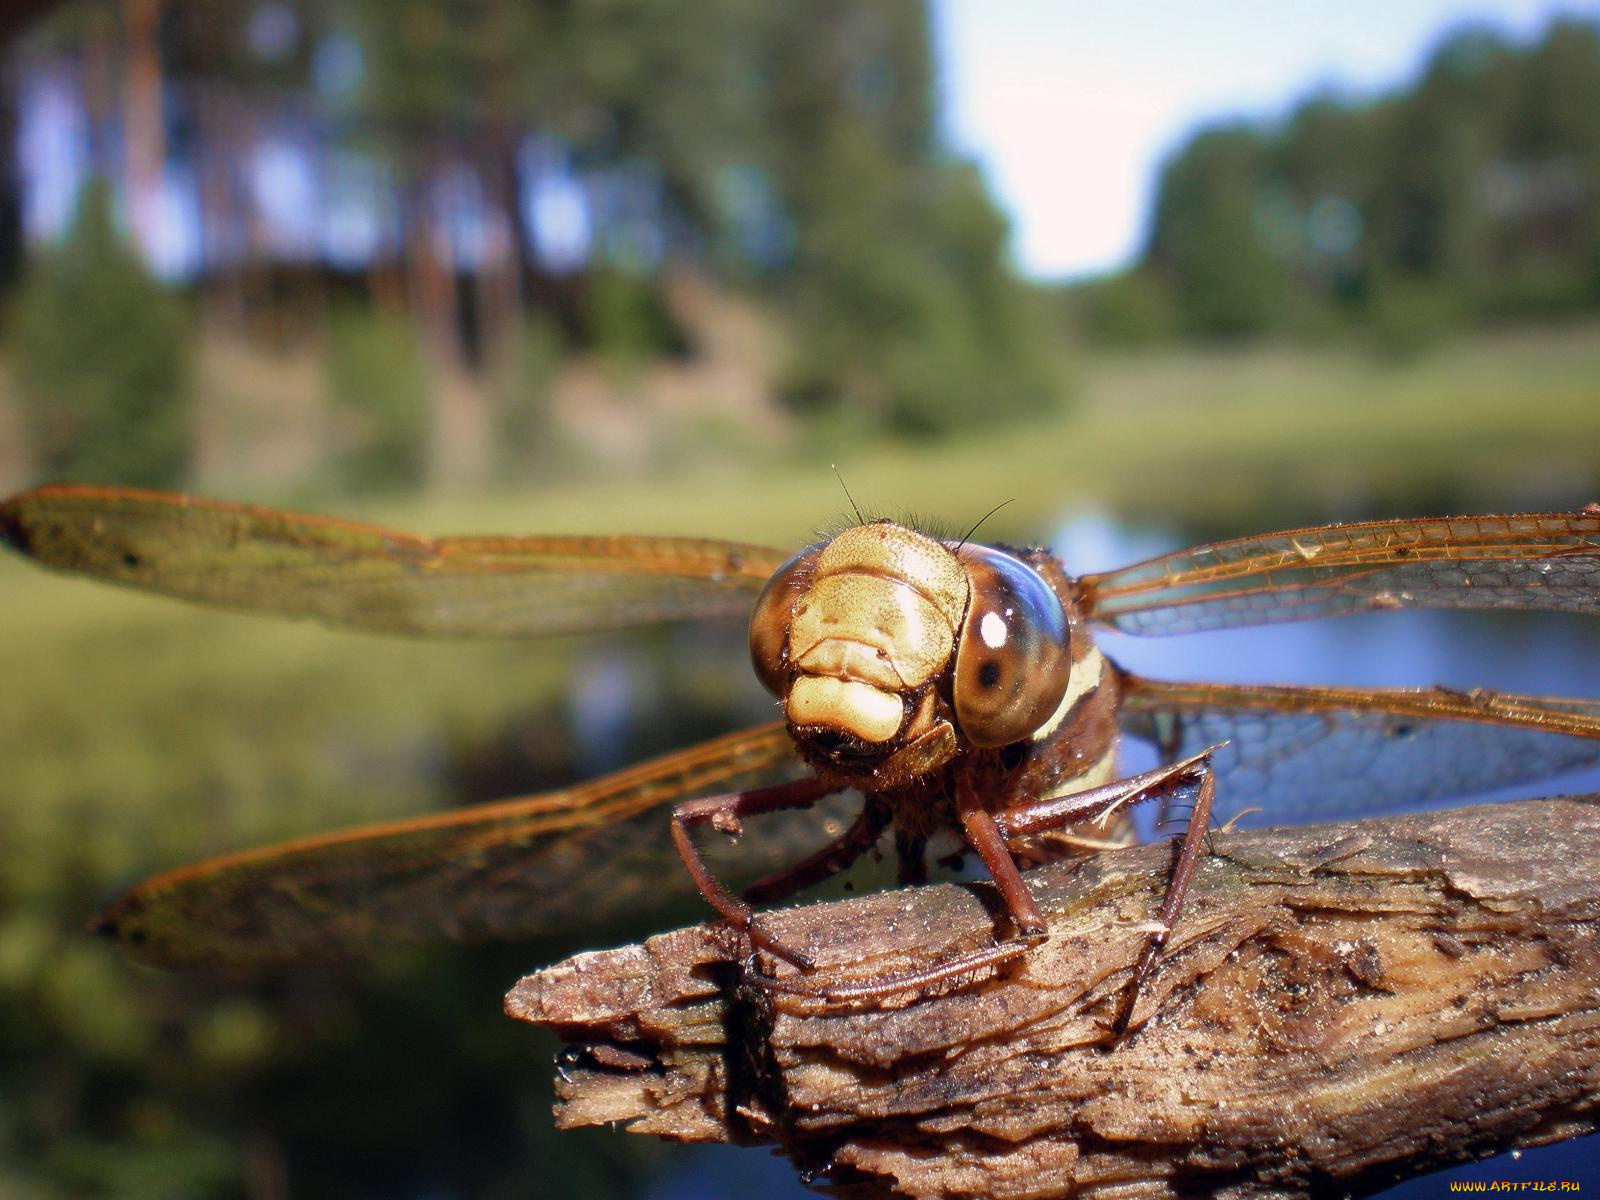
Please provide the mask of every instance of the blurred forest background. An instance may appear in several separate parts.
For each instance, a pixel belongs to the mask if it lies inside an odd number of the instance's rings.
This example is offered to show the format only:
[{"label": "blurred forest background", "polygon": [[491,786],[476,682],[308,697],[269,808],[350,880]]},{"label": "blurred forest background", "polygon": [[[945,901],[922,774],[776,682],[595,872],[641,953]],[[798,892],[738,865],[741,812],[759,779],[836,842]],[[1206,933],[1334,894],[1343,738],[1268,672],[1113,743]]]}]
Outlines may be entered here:
[{"label": "blurred forest background", "polygon": [[[979,170],[945,145],[927,8],[916,0],[658,3],[653,0],[27,0],[0,18],[0,493],[53,477],[165,487],[353,512],[431,531],[678,532],[797,543],[844,508],[829,462],[871,507],[965,520],[1010,497],[991,534],[1039,540],[1075,508],[1199,536],[1387,513],[1573,506],[1600,498],[1600,23],[1557,19],[1529,42],[1476,26],[1443,31],[1412,81],[1381,97],[1310,91],[1275,118],[1199,126],[1166,160],[1144,250],[1122,273],[1063,285],[1021,279],[1009,260],[1008,227]],[[0,575],[0,1193],[16,1197],[694,1195],[784,1194],[792,1175],[758,1157],[684,1158],[638,1138],[550,1130],[547,1044],[500,1019],[497,997],[524,969],[640,930],[582,931],[551,945],[438,951],[247,982],[138,971],[80,931],[106,897],[140,875],[263,840],[537,789],[763,717],[761,697],[738,677],[741,635],[659,634],[625,650],[573,641],[545,648],[401,645],[187,609],[47,577],[5,560]],[[701,916],[694,905],[642,928]]]},{"label": "blurred forest background", "polygon": [[682,7],[610,2],[128,3],[56,5],[12,37],[0,132],[14,150],[0,227],[8,436],[0,482],[59,477],[282,494],[502,486],[741,454],[834,454],[877,437],[930,438],[1068,412],[1085,397],[1085,360],[1104,350],[1271,339],[1301,347],[1356,345],[1403,358],[1462,333],[1579,319],[1600,306],[1600,46],[1593,23],[1558,21],[1530,46],[1472,27],[1443,38],[1411,87],[1374,100],[1312,94],[1280,120],[1200,128],[1167,161],[1141,259],[1118,276],[1062,288],[1022,282],[1007,264],[1007,225],[975,168],[943,147],[926,13],[914,2],[785,9],[731,0]]}]

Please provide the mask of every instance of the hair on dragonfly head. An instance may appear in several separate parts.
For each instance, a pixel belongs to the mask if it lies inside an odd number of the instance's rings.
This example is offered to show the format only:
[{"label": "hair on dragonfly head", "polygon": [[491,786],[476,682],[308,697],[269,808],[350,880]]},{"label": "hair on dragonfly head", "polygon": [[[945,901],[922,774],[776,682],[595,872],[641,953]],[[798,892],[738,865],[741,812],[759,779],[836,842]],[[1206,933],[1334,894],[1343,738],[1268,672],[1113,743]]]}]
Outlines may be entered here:
[{"label": "hair on dragonfly head", "polygon": [[858,523],[863,525],[868,523],[854,500],[836,464],[830,465],[856,516]]},{"label": "hair on dragonfly head", "polygon": [[1014,498],[1009,498],[996,505],[983,515],[967,532],[958,542],[955,548],[957,553],[987,520],[1002,508],[1014,502]]}]

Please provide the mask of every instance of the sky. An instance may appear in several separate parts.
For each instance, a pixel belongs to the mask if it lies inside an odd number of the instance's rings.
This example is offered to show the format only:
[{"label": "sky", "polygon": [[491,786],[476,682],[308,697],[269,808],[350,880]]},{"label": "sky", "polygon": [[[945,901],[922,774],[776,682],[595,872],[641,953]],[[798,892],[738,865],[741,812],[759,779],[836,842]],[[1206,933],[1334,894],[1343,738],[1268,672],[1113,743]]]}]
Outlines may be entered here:
[{"label": "sky", "polygon": [[1151,0],[1122,4],[1100,0],[932,0],[936,47],[942,80],[946,137],[957,151],[978,160],[996,197],[1013,222],[1013,256],[1024,273],[1039,280],[1079,277],[1116,269],[1132,260],[1143,238],[1160,163],[1198,123],[1227,116],[1272,117],[1319,85],[1357,96],[1377,94],[1408,82],[1444,31],[1469,22],[1488,22],[1523,40],[1535,36],[1560,12],[1600,20],[1600,0],[1344,0],[1314,4],[1283,0]]}]

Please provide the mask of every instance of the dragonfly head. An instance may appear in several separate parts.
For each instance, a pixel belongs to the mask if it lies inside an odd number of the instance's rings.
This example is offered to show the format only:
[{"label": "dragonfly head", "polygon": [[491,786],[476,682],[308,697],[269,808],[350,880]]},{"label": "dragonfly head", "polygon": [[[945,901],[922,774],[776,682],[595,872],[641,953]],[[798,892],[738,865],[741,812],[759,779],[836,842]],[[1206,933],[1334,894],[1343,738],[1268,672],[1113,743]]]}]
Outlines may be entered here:
[{"label": "dragonfly head", "polygon": [[1022,560],[989,546],[946,544],[886,519],[858,526],[798,553],[774,574],[757,603],[750,630],[752,661],[765,686],[783,701],[789,727],[803,756],[820,772],[842,783],[877,790],[904,785],[938,770],[967,746],[990,749],[1027,739],[1051,718],[1066,691],[1071,668],[1068,623],[1061,601],[1040,574]]}]

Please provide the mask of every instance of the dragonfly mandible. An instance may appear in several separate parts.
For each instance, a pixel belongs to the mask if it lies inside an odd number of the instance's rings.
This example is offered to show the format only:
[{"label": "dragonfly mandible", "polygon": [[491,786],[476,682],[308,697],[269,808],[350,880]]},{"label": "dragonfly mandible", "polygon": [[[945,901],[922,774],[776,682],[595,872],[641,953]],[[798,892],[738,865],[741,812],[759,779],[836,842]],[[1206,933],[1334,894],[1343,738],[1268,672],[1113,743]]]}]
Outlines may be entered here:
[{"label": "dragonfly mandible", "polygon": [[[1046,549],[990,547],[920,533],[890,521],[862,521],[795,554],[743,543],[678,537],[422,537],[363,523],[137,489],[51,484],[0,504],[0,535],[15,549],[46,566],[223,608],[300,617],[351,629],[430,637],[520,637],[603,630],[704,617],[747,618],[756,672],[783,704],[783,719],[549,793],[243,851],[153,877],[111,905],[99,924],[139,958],[162,965],[240,964],[359,951],[374,942],[523,937],[659,902],[664,891],[697,889],[759,945],[807,965],[766,930],[751,905],[821,880],[893,833],[903,882],[920,882],[929,841],[953,830],[991,871],[1012,921],[1011,937],[912,982],[1014,958],[1043,930],[1015,858],[1030,859],[1042,829],[1103,818],[1128,803],[1191,788],[1224,815],[1292,786],[1301,798],[1359,769],[1363,802],[1370,810],[1504,786],[1600,760],[1600,701],[1427,688],[1367,689],[1167,682],[1125,672],[1095,646],[1094,627],[1164,635],[1407,608],[1600,612],[1600,511],[1357,522],[1238,538],[1075,579]],[[842,834],[820,842],[807,807],[848,787],[866,798]],[[1152,741],[1168,765],[1129,780],[1115,771],[1119,737]],[[1199,851],[1196,814],[1144,959],[1151,957]],[[745,835],[733,850],[714,837],[703,852],[688,835],[697,823]],[[690,870],[675,876],[645,868],[674,840]],[[754,880],[741,898],[723,879]],[[829,996],[826,984],[785,985]]]}]

